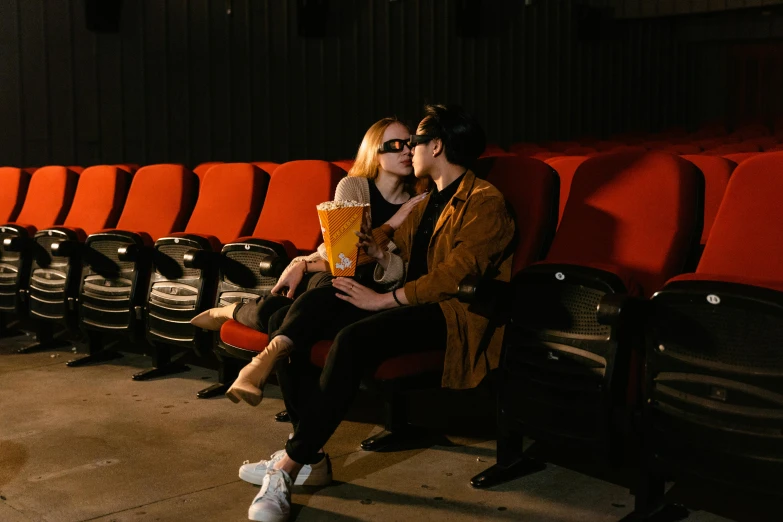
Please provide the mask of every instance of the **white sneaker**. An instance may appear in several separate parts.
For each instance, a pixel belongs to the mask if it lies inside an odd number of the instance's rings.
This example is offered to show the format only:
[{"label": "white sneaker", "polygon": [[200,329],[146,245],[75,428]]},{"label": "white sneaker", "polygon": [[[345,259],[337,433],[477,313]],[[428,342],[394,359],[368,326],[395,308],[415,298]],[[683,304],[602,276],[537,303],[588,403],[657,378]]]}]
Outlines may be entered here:
[{"label": "white sneaker", "polygon": [[261,489],[254,499],[248,511],[248,518],[253,521],[264,522],[287,522],[290,515],[290,507],[292,482],[286,471],[270,468],[263,479]]},{"label": "white sneaker", "polygon": [[[312,465],[304,465],[295,480],[294,485],[315,486],[324,486],[329,485],[332,481],[332,466],[327,453],[322,460],[316,464]],[[245,462],[239,469],[239,478],[249,483],[256,485],[260,485],[264,479],[267,471],[273,467],[275,463],[282,459],[285,455],[285,450],[280,450],[271,455],[270,460],[264,460],[254,463]]]}]

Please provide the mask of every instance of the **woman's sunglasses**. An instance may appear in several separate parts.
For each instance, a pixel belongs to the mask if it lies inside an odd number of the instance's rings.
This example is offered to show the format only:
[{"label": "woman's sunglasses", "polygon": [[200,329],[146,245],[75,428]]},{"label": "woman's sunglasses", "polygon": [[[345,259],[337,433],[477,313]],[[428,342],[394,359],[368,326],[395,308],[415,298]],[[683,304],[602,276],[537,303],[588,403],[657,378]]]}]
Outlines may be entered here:
[{"label": "woman's sunglasses", "polygon": [[396,139],[389,140],[383,143],[379,149],[378,153],[402,152],[406,146],[412,151],[417,145],[426,143],[435,138],[433,136],[423,135],[411,135],[410,140]]}]

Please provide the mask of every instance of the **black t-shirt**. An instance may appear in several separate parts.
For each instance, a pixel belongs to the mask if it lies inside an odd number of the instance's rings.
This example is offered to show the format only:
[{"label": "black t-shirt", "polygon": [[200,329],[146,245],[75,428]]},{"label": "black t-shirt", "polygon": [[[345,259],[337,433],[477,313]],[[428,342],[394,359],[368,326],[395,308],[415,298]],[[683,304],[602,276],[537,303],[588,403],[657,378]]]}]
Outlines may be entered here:
[{"label": "black t-shirt", "polygon": [[430,241],[439,218],[446,207],[458,189],[465,174],[456,179],[441,191],[438,191],[437,186],[433,186],[431,195],[413,240],[407,273],[406,281],[413,281],[428,273],[427,256]]}]

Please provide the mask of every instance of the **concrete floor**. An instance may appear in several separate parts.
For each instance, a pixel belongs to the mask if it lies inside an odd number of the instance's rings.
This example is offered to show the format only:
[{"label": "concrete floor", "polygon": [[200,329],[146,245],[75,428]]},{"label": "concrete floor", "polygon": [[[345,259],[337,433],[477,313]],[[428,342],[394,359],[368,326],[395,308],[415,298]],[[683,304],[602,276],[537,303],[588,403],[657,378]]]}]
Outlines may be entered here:
[{"label": "concrete floor", "polygon": [[[15,349],[31,342],[27,337],[0,340],[0,521],[226,521],[246,520],[247,508],[258,489],[237,479],[237,467],[246,459],[254,461],[282,447],[291,425],[273,422],[272,415],[283,408],[277,386],[267,386],[267,398],[256,408],[233,404],[224,398],[197,400],[194,393],[215,381],[217,372],[194,366],[188,373],[147,382],[132,382],[129,375],[150,365],[148,358],[132,354],[108,364],[82,368],[67,368],[64,363],[72,354],[66,351],[17,354]],[[358,450],[358,441],[379,430],[378,400],[366,392],[327,446],[333,462],[335,483],[329,487],[294,491],[294,521],[494,520],[565,521],[617,521],[631,511],[633,500],[627,489],[550,463],[545,471],[522,478],[492,490],[473,490],[467,480],[494,462],[494,442],[490,436],[455,434],[435,440],[434,446],[389,453],[369,453]],[[696,522],[717,522],[729,519],[698,510],[687,519]],[[433,410],[444,416],[447,425],[460,424],[460,404],[456,414]],[[479,398],[479,407],[491,412],[491,404]]]}]

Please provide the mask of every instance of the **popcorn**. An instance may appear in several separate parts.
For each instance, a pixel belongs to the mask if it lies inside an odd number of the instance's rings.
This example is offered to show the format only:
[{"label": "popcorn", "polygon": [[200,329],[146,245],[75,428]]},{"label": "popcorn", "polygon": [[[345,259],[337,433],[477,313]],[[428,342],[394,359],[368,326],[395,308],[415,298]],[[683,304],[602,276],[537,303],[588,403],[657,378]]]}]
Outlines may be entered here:
[{"label": "popcorn", "polygon": [[355,233],[359,231],[366,212],[369,210],[369,204],[352,201],[329,201],[317,205],[317,209],[332,275],[344,277],[355,275],[355,271],[358,257],[358,250],[357,246],[358,238]]}]

